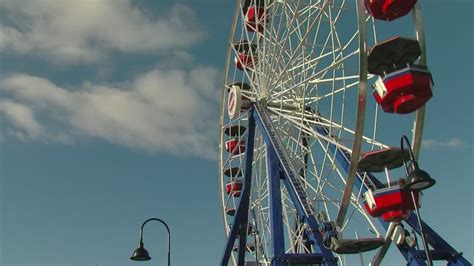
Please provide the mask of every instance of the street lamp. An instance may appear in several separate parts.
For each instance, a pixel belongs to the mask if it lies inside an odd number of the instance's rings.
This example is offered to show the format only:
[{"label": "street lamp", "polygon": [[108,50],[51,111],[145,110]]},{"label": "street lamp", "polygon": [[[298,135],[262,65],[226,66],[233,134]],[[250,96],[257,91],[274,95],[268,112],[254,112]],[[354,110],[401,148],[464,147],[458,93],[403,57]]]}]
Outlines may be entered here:
[{"label": "street lamp", "polygon": [[168,235],[168,266],[170,266],[170,231],[168,226],[163,220],[156,218],[151,218],[147,220],[141,225],[140,234],[140,239],[138,247],[133,253],[130,259],[136,261],[147,261],[151,259],[148,252],[144,247],[143,238],[143,229],[146,223],[147,223],[151,221],[157,221],[163,224],[166,228]]},{"label": "street lamp", "polygon": [[[406,175],[407,175],[406,180],[407,183],[404,185],[404,189],[410,191],[420,191],[428,188],[434,185],[436,182],[427,172],[419,168],[419,166],[416,160],[412,150],[407,136],[403,135],[401,139],[402,160],[405,167]],[[408,144],[407,146],[410,156],[409,160],[410,164],[411,164],[409,169],[408,163],[405,158],[403,153],[404,149],[404,143]]]}]

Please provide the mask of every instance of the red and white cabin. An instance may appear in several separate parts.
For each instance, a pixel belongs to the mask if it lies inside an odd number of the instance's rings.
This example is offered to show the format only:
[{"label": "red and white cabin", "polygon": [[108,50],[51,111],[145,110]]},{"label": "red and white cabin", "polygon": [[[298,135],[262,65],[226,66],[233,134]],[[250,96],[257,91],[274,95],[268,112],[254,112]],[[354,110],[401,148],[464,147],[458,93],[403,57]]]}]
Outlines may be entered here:
[{"label": "red and white cabin", "polygon": [[365,0],[365,4],[366,8],[371,15],[375,18],[380,20],[391,21],[406,15],[412,10],[417,1],[418,0]]},{"label": "red and white cabin", "polygon": [[264,29],[264,22],[265,24],[268,19],[268,17],[265,13],[265,8],[262,6],[249,6],[247,10],[245,17],[245,23],[247,31],[252,32],[259,31],[257,32],[262,33]]},{"label": "red and white cabin", "polygon": [[[403,157],[409,156],[408,151],[393,147],[389,147],[380,150],[372,151],[365,153],[359,162],[359,171],[368,172],[385,172],[387,179],[387,184],[369,189],[364,195],[364,199],[363,203],[368,213],[374,217],[380,217],[387,222],[398,222],[407,219],[414,207],[410,191],[402,189],[405,183],[402,179],[396,182],[390,182],[389,170],[400,167],[404,164]],[[419,207],[419,193],[414,191],[415,202]]]},{"label": "red and white cabin", "polygon": [[431,74],[425,66],[421,66],[414,64],[421,54],[421,48],[417,40],[409,39],[398,36],[396,36],[378,43],[372,47],[368,56],[368,72],[372,74],[380,76],[374,85],[375,90],[373,95],[385,112],[403,114],[410,113],[422,107],[432,96],[432,90],[433,84]]},{"label": "red and white cabin", "polygon": [[237,68],[242,71],[247,70],[251,70],[255,68],[256,61],[257,61],[255,56],[252,56],[246,52],[241,52],[241,53],[235,56],[234,59],[234,63],[235,63]]},{"label": "red and white cabin", "polygon": [[403,114],[411,113],[423,106],[433,96],[432,91],[433,84],[431,74],[428,70],[412,66],[407,67],[391,73],[382,78],[380,76],[375,85],[373,95],[378,104],[382,107],[385,112]]},{"label": "red and white cabin", "polygon": [[225,187],[227,194],[235,197],[239,197],[242,191],[243,185],[243,184],[242,180],[238,179],[234,179],[234,181],[228,182],[225,186]]},{"label": "red and white cabin", "polygon": [[237,138],[236,138],[226,141],[225,146],[227,152],[234,154],[232,155],[237,155],[241,154],[245,152],[245,142],[244,140],[240,140]]},{"label": "red and white cabin", "polygon": [[[387,222],[399,222],[408,218],[412,210],[415,210],[410,191],[405,190],[398,185],[393,186],[375,190],[376,191],[369,190],[364,195],[364,204],[365,208],[370,215],[374,217],[382,217],[383,220]],[[415,201],[418,207],[420,206],[419,197],[419,192],[413,192],[414,194]]]}]

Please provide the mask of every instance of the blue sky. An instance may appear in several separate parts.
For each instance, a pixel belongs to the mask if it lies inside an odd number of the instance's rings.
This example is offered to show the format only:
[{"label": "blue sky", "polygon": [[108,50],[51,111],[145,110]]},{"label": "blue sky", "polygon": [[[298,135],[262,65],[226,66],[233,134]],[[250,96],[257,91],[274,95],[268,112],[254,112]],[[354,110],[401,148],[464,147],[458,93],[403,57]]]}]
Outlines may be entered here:
[{"label": "blue sky", "polygon": [[[78,0],[69,2],[56,0],[31,1],[1,0],[0,8],[0,265],[137,265],[127,259],[137,244],[139,224],[147,218],[156,216],[168,222],[172,231],[172,259],[174,265],[216,265],[220,258],[225,240],[220,212],[217,157],[219,99],[228,37],[234,1],[207,0],[177,1]],[[427,41],[428,64],[435,80],[435,95],[428,105],[420,166],[430,172],[437,180],[437,185],[425,193],[422,212],[424,219],[469,259],[473,261],[473,204],[472,187],[473,167],[473,50],[473,3],[469,0],[441,1],[422,1]],[[146,228],[145,239],[154,260],[142,265],[152,265],[165,260],[165,230],[158,224],[151,224]]]}]

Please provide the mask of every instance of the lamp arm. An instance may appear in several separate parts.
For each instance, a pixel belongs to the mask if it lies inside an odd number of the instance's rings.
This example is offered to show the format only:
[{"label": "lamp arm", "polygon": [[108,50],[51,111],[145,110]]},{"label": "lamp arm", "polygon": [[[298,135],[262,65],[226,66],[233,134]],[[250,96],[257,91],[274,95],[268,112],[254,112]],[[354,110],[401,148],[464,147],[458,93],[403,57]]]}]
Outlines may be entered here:
[{"label": "lamp arm", "polygon": [[410,157],[410,160],[415,167],[417,166],[417,162],[416,161],[412,150],[411,145],[406,135],[403,135],[400,141],[400,145],[401,147],[403,164],[404,164],[407,176],[409,173],[407,162],[404,155],[404,143],[405,141],[408,145],[408,149]]},{"label": "lamp arm", "polygon": [[143,231],[145,224],[146,224],[151,221],[156,221],[162,223],[165,227],[167,231],[168,235],[168,266],[170,266],[170,230],[167,224],[162,220],[158,218],[149,218],[141,225],[140,232],[140,242],[143,242]]}]

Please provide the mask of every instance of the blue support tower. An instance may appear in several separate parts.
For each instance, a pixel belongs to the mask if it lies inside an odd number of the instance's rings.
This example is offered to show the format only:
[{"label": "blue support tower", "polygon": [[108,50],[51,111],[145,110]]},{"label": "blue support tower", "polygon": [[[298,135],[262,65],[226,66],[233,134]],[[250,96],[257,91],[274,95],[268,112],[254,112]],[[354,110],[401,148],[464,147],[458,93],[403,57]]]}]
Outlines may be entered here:
[{"label": "blue support tower", "polygon": [[[282,257],[274,257],[274,261],[288,262],[290,259],[295,260],[301,259],[307,261],[311,260],[314,263],[330,266],[337,265],[337,258],[333,255],[332,251],[326,248],[323,243],[323,237],[319,230],[319,225],[313,213],[310,202],[298,178],[298,176],[291,167],[288,158],[285,157],[282,146],[277,137],[269,116],[264,107],[255,102],[253,110],[257,125],[260,129],[267,147],[273,147],[267,150],[267,155],[278,159],[278,172],[280,168],[284,176],[283,181],[298,214],[302,218],[303,222],[309,225],[310,231],[308,234],[309,241],[312,243],[315,250],[315,254],[309,256],[305,254],[286,254]],[[279,243],[272,243],[278,247]],[[273,162],[271,167],[276,167]],[[274,155],[268,153],[269,152],[274,152]],[[272,210],[274,213],[278,210]]]}]

